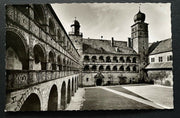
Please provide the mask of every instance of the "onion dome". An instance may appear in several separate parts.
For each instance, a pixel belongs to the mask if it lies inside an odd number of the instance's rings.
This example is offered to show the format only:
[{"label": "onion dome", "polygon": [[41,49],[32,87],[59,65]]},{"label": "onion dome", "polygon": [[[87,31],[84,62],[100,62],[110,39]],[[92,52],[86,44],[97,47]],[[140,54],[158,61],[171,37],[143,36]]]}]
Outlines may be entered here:
[{"label": "onion dome", "polygon": [[134,16],[134,22],[144,22],[145,20],[145,14],[140,11]]}]

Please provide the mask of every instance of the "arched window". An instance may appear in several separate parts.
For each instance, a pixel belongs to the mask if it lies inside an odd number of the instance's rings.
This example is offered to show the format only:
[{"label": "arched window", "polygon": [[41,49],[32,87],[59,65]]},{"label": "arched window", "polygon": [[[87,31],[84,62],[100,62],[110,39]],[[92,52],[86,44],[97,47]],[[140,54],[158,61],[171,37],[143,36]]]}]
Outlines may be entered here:
[{"label": "arched window", "polygon": [[51,20],[53,19],[49,19],[49,31],[50,35],[55,35],[55,26],[53,21]]},{"label": "arched window", "polygon": [[40,5],[34,5],[34,20],[41,25],[45,24],[45,17],[43,7]]},{"label": "arched window", "polygon": [[107,65],[106,70],[106,71],[110,71],[111,70],[109,65],[108,67]]},{"label": "arched window", "polygon": [[85,55],[87,56],[84,56],[84,60],[85,62],[89,62],[90,61],[89,56]]},{"label": "arched window", "polygon": [[97,70],[97,66],[95,65],[92,66],[92,71],[96,71]]},{"label": "arched window", "polygon": [[113,71],[117,71],[117,66],[114,66],[113,69]]},{"label": "arched window", "polygon": [[92,56],[91,60],[93,61],[91,62],[96,62],[97,60],[96,56]]},{"label": "arched window", "polygon": [[133,66],[133,71],[136,72],[137,70],[136,66]]},{"label": "arched window", "polygon": [[104,62],[104,57],[102,56],[100,56],[99,59],[100,62]]},{"label": "arched window", "polygon": [[50,51],[49,54],[49,63],[51,63],[51,66],[52,70],[56,70],[55,57],[55,53],[52,51]]},{"label": "arched window", "polygon": [[105,68],[101,65],[100,67],[99,65],[99,71],[103,71],[104,69]]},{"label": "arched window", "polygon": [[131,63],[130,57],[127,57],[126,59],[126,63]]},{"label": "arched window", "polygon": [[124,63],[125,62],[123,57],[119,57],[121,58],[119,59],[121,63]]},{"label": "arched window", "polygon": [[111,62],[110,56],[107,56],[106,58],[106,62]]},{"label": "arched window", "polygon": [[58,43],[61,44],[62,44],[63,41],[62,36],[60,29],[57,31]]},{"label": "arched window", "polygon": [[58,66],[60,71],[62,71],[62,64],[60,54],[57,58]]},{"label": "arched window", "polygon": [[117,57],[115,55],[113,58],[113,62],[117,63],[118,61]]},{"label": "arched window", "polygon": [[130,71],[130,67],[128,65],[126,68],[126,71]]},{"label": "arched window", "polygon": [[121,71],[124,71],[124,66],[122,66],[118,69]]},{"label": "arched window", "polygon": [[133,58],[133,63],[136,63],[136,57]]},{"label": "arched window", "polygon": [[85,65],[84,67],[84,71],[89,71],[90,69],[89,70],[89,65]]},{"label": "arched window", "polygon": [[44,52],[42,47],[40,45],[36,44],[33,49],[34,55],[35,64],[39,64],[39,62],[41,66],[41,70],[46,70],[46,65],[45,56],[45,52]]}]

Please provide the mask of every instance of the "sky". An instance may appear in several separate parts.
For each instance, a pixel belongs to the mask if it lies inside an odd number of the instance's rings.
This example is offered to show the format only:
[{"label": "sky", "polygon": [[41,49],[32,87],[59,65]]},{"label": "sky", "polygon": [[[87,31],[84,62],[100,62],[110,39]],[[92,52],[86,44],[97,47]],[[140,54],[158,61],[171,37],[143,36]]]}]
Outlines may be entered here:
[{"label": "sky", "polygon": [[73,22],[75,18],[79,21],[81,26],[80,28],[80,32],[82,32],[84,38],[89,38],[100,39],[102,35],[104,40],[105,39],[110,40],[113,36],[115,40],[124,41],[128,41],[128,37],[131,37],[131,27],[134,23],[134,16],[138,13],[140,5],[140,8],[141,12],[145,13],[146,17],[145,22],[149,24],[149,42],[154,42],[167,39],[167,38],[171,38],[171,9],[170,11],[171,4],[169,3],[140,3],[142,4],[134,3],[70,3],[60,3],[56,4],[51,4],[56,14],[60,20],[66,31],[67,32],[73,31],[72,30],[70,26]]}]

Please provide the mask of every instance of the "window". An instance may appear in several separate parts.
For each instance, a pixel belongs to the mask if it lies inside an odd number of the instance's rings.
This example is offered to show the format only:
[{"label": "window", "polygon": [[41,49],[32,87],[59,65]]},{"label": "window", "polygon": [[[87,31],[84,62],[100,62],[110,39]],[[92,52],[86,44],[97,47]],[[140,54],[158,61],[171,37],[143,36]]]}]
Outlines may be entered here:
[{"label": "window", "polygon": [[172,55],[168,55],[170,56],[167,56],[167,61],[172,61]]},{"label": "window", "polygon": [[155,58],[151,58],[151,62],[155,62]]},{"label": "window", "polygon": [[163,60],[163,58],[161,57],[159,57],[159,62],[162,62]]},{"label": "window", "polygon": [[89,78],[86,78],[87,83],[89,80]]}]

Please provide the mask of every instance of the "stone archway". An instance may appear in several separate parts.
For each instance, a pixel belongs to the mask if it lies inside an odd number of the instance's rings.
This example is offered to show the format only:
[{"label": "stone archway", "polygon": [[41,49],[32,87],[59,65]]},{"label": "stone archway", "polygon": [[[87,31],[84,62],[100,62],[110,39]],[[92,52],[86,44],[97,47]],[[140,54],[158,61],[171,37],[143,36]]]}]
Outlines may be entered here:
[{"label": "stone archway", "polygon": [[57,88],[54,84],[53,87],[52,87],[49,95],[48,106],[48,111],[56,111],[57,110],[58,100],[58,95]]},{"label": "stone archway", "polygon": [[72,96],[74,96],[74,78],[72,78]]},{"label": "stone archway", "polygon": [[41,106],[39,97],[37,97],[39,96],[34,93],[30,94],[29,96],[24,103],[20,109],[20,111],[40,111],[41,109],[41,107],[39,106]]},{"label": "stone archway", "polygon": [[103,85],[103,81],[105,81],[103,79],[104,77],[100,71],[99,73],[97,73],[94,77],[96,81],[95,82],[96,85],[99,86]]},{"label": "stone archway", "polygon": [[66,107],[66,83],[64,81],[61,88],[61,108],[63,111]]},{"label": "stone archway", "polygon": [[71,99],[71,83],[69,78],[68,82],[67,93],[67,103],[70,103]]},{"label": "stone archway", "polygon": [[[28,70],[29,68],[28,51],[26,40],[22,35],[21,33],[13,31],[7,31],[6,34],[6,52],[7,50],[6,55],[7,53],[6,58],[6,69]],[[17,62],[19,63],[16,63]]]}]

